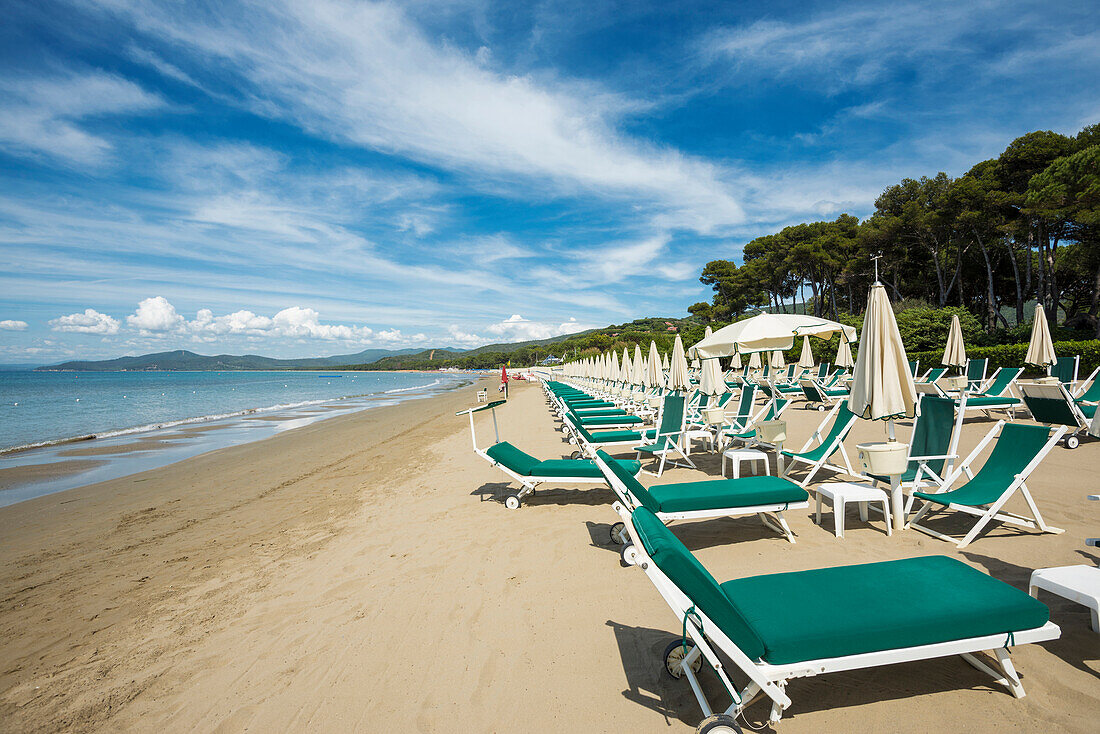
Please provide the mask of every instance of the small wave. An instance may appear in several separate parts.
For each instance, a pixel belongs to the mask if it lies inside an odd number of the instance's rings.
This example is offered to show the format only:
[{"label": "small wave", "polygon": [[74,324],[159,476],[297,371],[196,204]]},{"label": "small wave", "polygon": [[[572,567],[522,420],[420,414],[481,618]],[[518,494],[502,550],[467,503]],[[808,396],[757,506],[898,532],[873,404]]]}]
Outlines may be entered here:
[{"label": "small wave", "polygon": [[437,379],[430,384],[387,390],[382,393],[385,394],[390,394],[406,392],[416,390],[427,389],[442,384],[443,380]]}]

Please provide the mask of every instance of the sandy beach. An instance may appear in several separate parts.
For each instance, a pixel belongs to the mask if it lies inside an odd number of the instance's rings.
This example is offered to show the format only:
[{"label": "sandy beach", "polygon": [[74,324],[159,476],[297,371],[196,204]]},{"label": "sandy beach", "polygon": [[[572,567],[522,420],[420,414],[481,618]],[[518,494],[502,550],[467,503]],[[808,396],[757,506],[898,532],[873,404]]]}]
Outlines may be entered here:
[{"label": "sandy beach", "polygon": [[[546,489],[512,512],[495,500],[505,476],[471,453],[467,422],[453,413],[474,403],[473,386],[434,397],[342,416],[256,442],[222,449],[163,468],[0,508],[0,730],[16,732],[65,731],[691,731],[702,717],[687,685],[662,673],[660,655],[680,625],[640,570],[621,566],[617,548],[608,544],[612,493],[607,489]],[[1063,636],[1050,644],[1018,646],[1012,655],[1029,695],[1020,701],[957,658],[796,680],[788,689],[794,703],[778,728],[785,732],[856,731],[1095,731],[1100,705],[1100,643],[1084,607],[1044,595]],[[799,541],[793,546],[752,518],[676,524],[676,533],[718,579],[931,554],[950,555],[1023,589],[1032,568],[1098,561],[1083,539],[1100,534],[1100,514],[1084,497],[1095,490],[1100,443],[1087,442],[1074,452],[1055,447],[1029,484],[1047,520],[1067,532],[1052,536],[997,527],[963,551],[910,530],[886,538],[881,520],[865,524],[850,514],[846,539],[834,538],[830,513],[816,527],[811,510],[787,513]],[[510,403],[498,412],[502,437],[545,459],[569,454],[536,386],[513,382]],[[821,414],[794,408],[787,412],[792,437],[807,437]],[[977,418],[966,423],[961,449],[969,450],[993,423]],[[879,436],[881,426],[861,424],[846,443]],[[667,471],[661,483],[704,478],[702,472]],[[702,471],[719,476],[718,458],[699,455]],[[766,719],[766,704],[748,709],[754,726]],[[480,441],[491,437],[491,420],[482,413]]]}]

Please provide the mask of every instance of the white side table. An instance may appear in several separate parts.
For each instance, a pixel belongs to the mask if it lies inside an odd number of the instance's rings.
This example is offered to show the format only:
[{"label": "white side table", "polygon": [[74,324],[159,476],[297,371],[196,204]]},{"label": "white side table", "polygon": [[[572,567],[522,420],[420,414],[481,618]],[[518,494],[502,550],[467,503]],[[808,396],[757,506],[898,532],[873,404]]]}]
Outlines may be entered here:
[{"label": "white side table", "polygon": [[732,478],[740,478],[740,466],[742,462],[748,462],[751,464],[758,462],[763,462],[765,475],[770,474],[770,462],[766,453],[758,449],[744,448],[733,448],[725,451],[722,456],[722,476],[726,477],[726,460],[730,460],[732,467]]},{"label": "white side table", "polygon": [[1032,573],[1029,584],[1029,594],[1037,599],[1037,590],[1041,588],[1049,592],[1090,608],[1092,620],[1092,629],[1100,633],[1100,568],[1084,565],[1069,566],[1039,569]]},{"label": "white side table", "polygon": [[816,521],[820,525],[823,498],[828,500],[833,507],[835,535],[839,538],[844,538],[844,526],[845,504],[858,502],[861,520],[868,521],[868,504],[881,502],[886,524],[886,532],[888,536],[892,534],[892,524],[887,493],[881,489],[868,485],[852,483],[825,483],[817,486]]}]

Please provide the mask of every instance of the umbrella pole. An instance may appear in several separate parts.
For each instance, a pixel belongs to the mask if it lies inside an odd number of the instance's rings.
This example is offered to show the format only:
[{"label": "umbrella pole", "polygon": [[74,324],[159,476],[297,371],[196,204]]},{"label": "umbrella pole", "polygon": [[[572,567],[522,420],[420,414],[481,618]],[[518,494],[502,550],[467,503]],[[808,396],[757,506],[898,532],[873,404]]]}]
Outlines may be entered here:
[{"label": "umbrella pole", "polygon": [[[890,475],[890,499],[892,519],[894,528],[899,531],[904,528],[904,509],[903,494],[901,486],[901,475]],[[894,419],[888,419],[887,426],[888,440],[891,442],[896,442]]]}]

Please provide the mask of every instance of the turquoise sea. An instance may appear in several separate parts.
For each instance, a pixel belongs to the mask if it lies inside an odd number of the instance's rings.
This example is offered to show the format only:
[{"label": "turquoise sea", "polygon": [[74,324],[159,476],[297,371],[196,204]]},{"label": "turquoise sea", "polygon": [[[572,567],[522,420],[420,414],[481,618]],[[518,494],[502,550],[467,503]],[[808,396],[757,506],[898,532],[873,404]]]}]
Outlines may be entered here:
[{"label": "turquoise sea", "polygon": [[[22,372],[0,372],[0,471],[15,467],[76,460],[87,470],[75,471],[70,466],[63,477],[23,484],[0,480],[0,506],[64,489],[128,475],[234,443],[258,439],[351,410],[392,404],[470,383],[474,376],[450,373],[325,372]],[[132,450],[137,440],[145,442],[139,451]],[[156,439],[155,449],[146,449],[150,439]],[[93,435],[95,440],[78,440]]]}]

